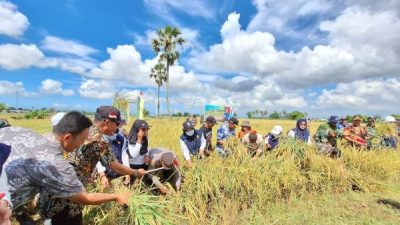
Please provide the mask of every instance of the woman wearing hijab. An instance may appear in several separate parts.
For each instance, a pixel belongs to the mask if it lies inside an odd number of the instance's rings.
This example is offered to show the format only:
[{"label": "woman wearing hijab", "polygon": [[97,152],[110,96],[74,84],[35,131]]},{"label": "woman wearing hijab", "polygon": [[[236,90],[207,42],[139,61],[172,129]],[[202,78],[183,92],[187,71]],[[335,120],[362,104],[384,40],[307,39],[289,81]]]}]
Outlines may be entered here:
[{"label": "woman wearing hijab", "polygon": [[201,146],[202,142],[201,133],[194,129],[194,125],[191,121],[187,120],[183,125],[183,133],[180,137],[180,144],[183,155],[186,161],[188,167],[191,167],[191,156],[195,156],[199,154],[199,150]]},{"label": "woman wearing hijab", "polygon": [[136,119],[133,124],[128,135],[127,139],[129,143],[128,151],[125,151],[123,157],[128,157],[130,166],[133,169],[147,169],[147,165],[146,160],[148,153],[148,132],[150,128],[147,122],[144,120]]},{"label": "woman wearing hijab", "polygon": [[311,138],[309,130],[307,128],[307,120],[305,119],[299,119],[296,124],[296,128],[293,129],[288,132],[288,136],[299,140],[304,142],[308,144],[311,144]]}]

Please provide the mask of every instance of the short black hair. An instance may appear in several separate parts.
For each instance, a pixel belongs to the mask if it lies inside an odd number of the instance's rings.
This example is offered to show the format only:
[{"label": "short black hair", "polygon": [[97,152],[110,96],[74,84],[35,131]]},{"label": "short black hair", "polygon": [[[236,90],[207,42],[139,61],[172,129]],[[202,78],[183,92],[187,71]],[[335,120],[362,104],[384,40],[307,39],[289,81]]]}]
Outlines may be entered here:
[{"label": "short black hair", "polygon": [[63,117],[56,126],[53,127],[53,132],[57,134],[62,134],[69,133],[74,136],[78,135],[80,133],[87,128],[91,127],[93,124],[91,120],[83,114],[77,111],[71,111],[66,114]]}]

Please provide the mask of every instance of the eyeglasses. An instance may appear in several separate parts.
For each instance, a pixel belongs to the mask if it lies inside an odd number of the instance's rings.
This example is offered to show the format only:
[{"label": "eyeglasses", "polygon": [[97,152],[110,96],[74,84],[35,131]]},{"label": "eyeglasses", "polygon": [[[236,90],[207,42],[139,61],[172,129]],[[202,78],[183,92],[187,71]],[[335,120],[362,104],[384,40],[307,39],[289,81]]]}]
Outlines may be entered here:
[{"label": "eyeglasses", "polygon": [[301,123],[298,125],[307,125],[307,123]]}]

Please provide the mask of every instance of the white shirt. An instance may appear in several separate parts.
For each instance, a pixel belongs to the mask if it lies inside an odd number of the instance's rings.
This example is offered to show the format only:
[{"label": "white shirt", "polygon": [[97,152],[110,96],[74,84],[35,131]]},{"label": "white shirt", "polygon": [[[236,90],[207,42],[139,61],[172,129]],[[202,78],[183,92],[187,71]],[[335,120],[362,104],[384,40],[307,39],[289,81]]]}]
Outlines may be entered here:
[{"label": "white shirt", "polygon": [[207,141],[204,136],[202,132],[201,135],[201,143],[200,150],[203,150],[204,151],[206,147]]},{"label": "white shirt", "polygon": [[126,151],[122,153],[125,154],[126,154],[129,160],[129,164],[136,165],[140,165],[145,164],[145,163],[144,159],[147,154],[145,154],[141,156],[140,154],[140,150],[142,146],[141,144],[137,143],[133,145],[131,144],[130,143],[128,147],[129,153],[132,158],[129,158],[129,157]]},{"label": "white shirt", "polygon": [[191,159],[190,154],[190,152],[185,143],[185,142],[180,139],[180,144],[183,155],[186,161],[190,160]]},{"label": "white shirt", "polygon": [[[187,161],[191,159],[190,154],[190,152],[185,143],[185,142],[180,139],[179,138],[180,142],[181,150],[183,154],[185,160]],[[206,146],[207,143],[205,138],[203,134],[201,132],[201,141],[200,150],[204,150]]]},{"label": "white shirt", "polygon": [[[288,134],[289,137],[295,138],[295,132],[293,129],[289,131]],[[309,145],[313,144],[311,142],[311,134],[308,138],[307,143]]]}]

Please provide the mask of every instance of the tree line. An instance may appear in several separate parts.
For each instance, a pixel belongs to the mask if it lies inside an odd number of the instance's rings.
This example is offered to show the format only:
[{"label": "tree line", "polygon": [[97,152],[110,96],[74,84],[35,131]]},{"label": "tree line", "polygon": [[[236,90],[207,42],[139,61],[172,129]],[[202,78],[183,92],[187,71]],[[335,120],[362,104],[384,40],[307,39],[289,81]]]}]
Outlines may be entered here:
[{"label": "tree line", "polygon": [[247,112],[246,114],[248,119],[286,119],[295,120],[307,117],[309,115],[305,112],[295,111],[291,112],[287,112],[284,110],[280,112],[278,111],[273,111],[273,112],[269,114],[267,110],[257,110]]}]

